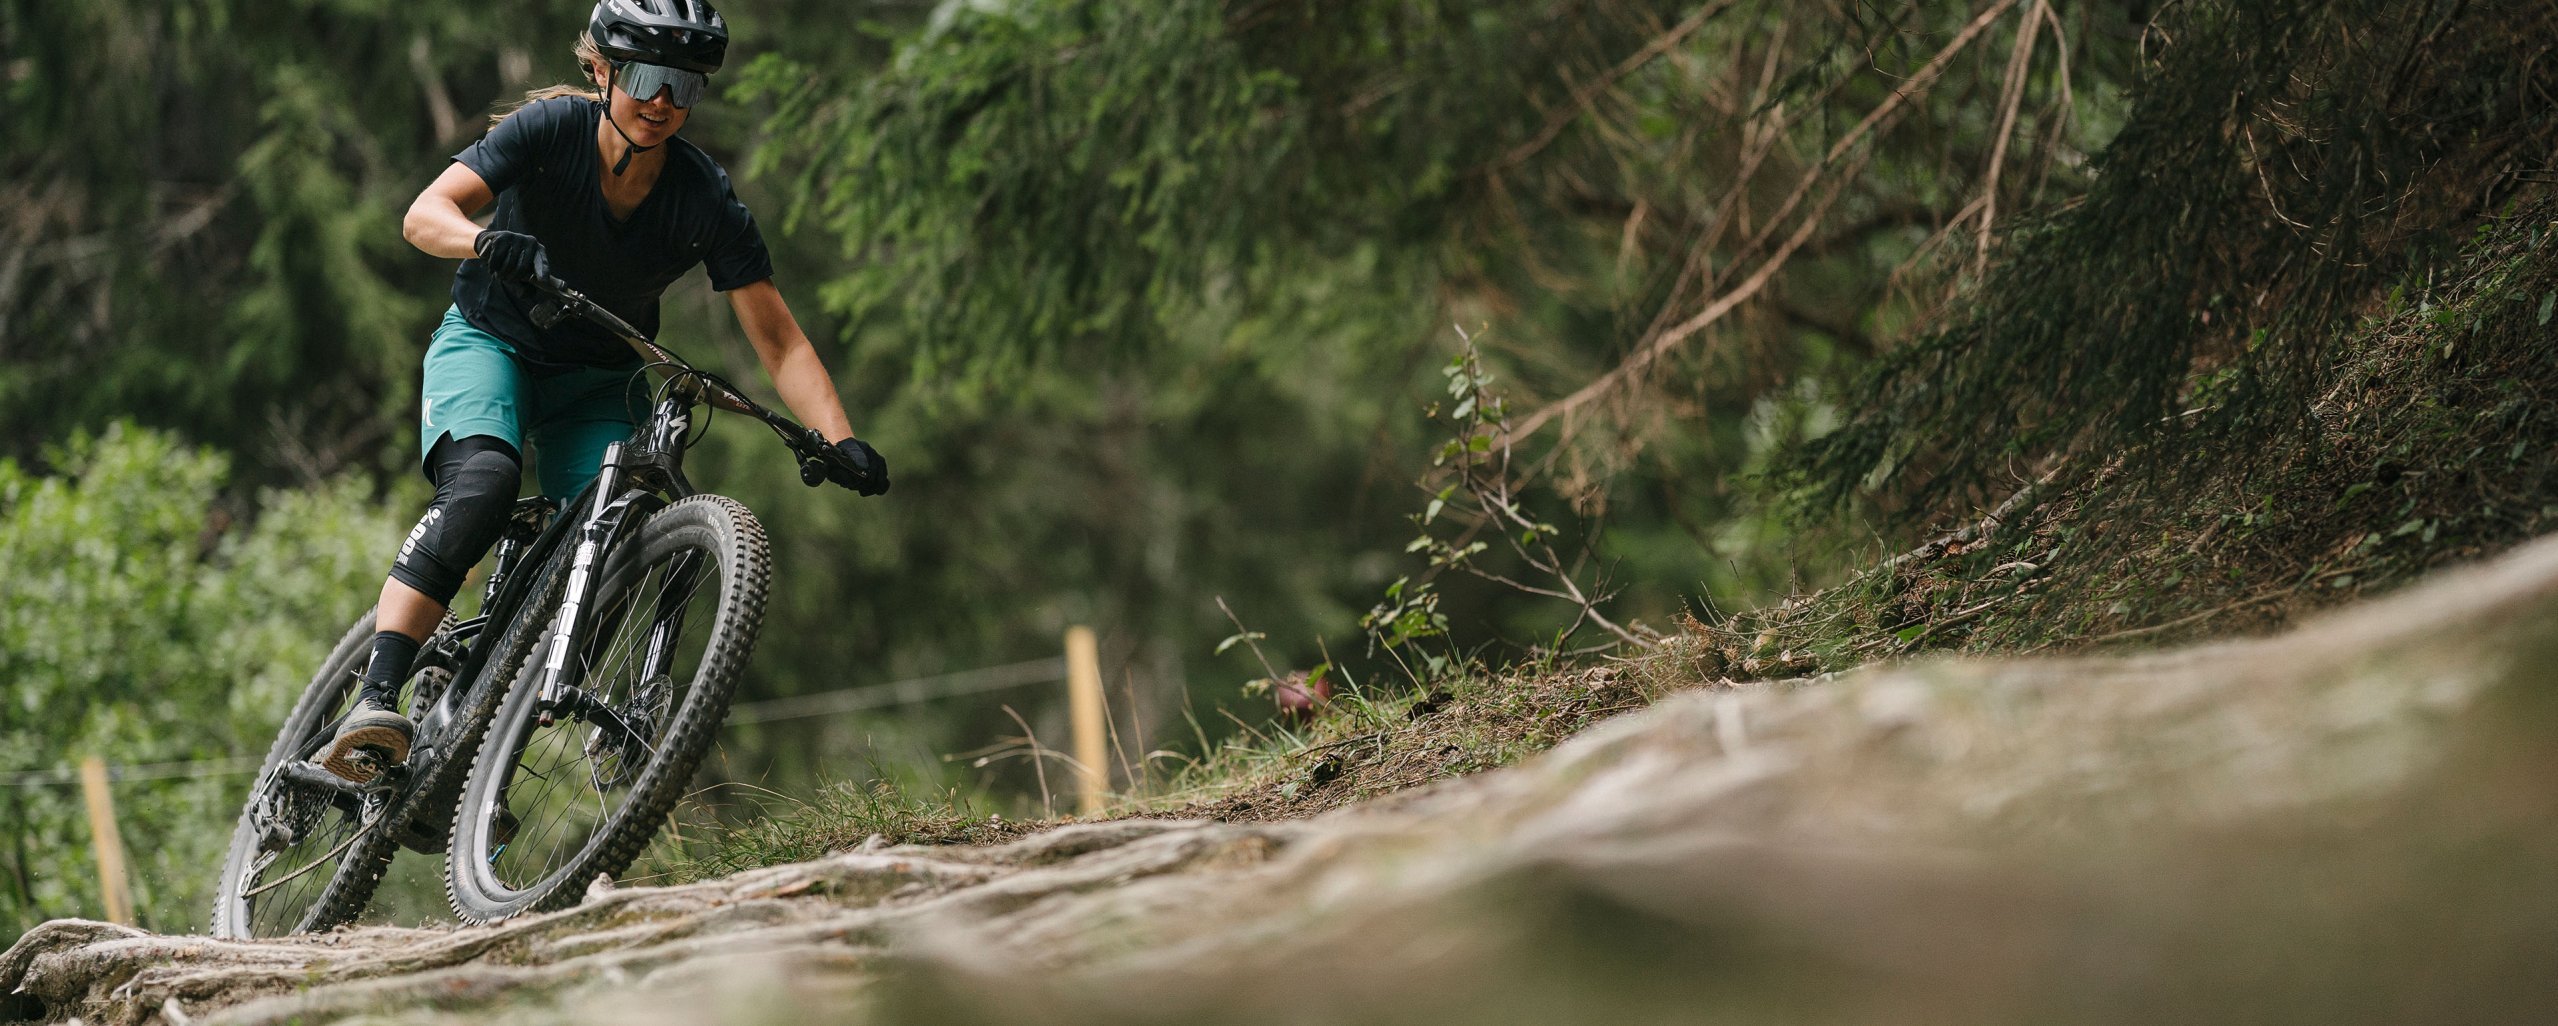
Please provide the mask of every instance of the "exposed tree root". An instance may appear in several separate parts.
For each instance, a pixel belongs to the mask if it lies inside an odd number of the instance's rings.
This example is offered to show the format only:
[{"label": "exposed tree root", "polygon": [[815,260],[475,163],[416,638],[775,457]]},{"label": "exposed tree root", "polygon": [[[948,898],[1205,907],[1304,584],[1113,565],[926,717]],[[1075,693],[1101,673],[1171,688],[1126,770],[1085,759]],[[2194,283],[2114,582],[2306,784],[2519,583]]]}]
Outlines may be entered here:
[{"label": "exposed tree root", "polygon": [[[1127,820],[1067,826],[992,848],[881,847],[679,887],[600,889],[580,908],[476,929],[361,929],[294,941],[235,944],[70,920],[43,925],[0,956],[10,1014],[88,1023],[487,1022],[925,1022],[1692,1021],[1710,1014],[1838,1021],[2044,1022],[2144,1012],[2169,1021],[2198,994],[2237,1003],[2300,992],[2398,999],[2472,1020],[2508,1018],[2542,975],[2503,972],[2558,935],[2548,851],[2558,848],[2545,781],[2558,744],[2484,745],[2534,723],[2543,641],[2558,609],[2558,541],[2283,636],[2147,655],[1874,668],[1803,688],[1686,693],[1600,724],[1534,761],[1290,823]],[[2371,945],[2417,949],[2459,972],[2402,981],[2344,970]],[[2228,961],[2287,953],[2232,977]]]}]

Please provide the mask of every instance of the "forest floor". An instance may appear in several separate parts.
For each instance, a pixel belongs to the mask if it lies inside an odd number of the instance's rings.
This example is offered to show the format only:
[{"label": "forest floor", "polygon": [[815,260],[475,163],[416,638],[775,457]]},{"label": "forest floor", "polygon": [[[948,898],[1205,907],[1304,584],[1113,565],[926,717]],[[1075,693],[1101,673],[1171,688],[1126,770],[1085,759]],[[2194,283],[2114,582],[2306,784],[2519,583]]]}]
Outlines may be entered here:
[{"label": "forest floor", "polygon": [[[1902,662],[1794,682],[1712,686],[1659,660],[1547,674],[1534,686],[1421,696],[1267,763],[1268,776],[1174,817],[1072,823],[989,845],[866,844],[821,858],[674,886],[600,889],[577,909],[479,928],[357,929],[301,940],[237,944],[72,920],[45,924],[0,955],[0,1016],[103,1024],[336,1022],[1686,1022],[1715,1018],[1815,1022],[2552,1021],[2558,987],[2544,960],[2558,945],[2558,660],[2558,539],[2264,637],[2139,654]],[[1425,721],[1459,725],[1420,747],[1397,734]]]}]

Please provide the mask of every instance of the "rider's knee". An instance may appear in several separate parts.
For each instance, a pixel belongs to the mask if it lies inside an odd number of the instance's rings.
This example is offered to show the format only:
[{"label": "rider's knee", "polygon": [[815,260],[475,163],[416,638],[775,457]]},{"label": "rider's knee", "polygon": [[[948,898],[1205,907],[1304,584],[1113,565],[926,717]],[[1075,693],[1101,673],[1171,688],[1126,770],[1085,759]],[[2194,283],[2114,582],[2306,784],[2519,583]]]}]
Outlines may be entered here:
[{"label": "rider's knee", "polygon": [[513,446],[499,439],[475,435],[466,439],[440,441],[432,455],[437,489],[435,501],[404,542],[392,567],[391,575],[448,607],[470,568],[483,557],[502,532],[521,485],[522,467]]}]

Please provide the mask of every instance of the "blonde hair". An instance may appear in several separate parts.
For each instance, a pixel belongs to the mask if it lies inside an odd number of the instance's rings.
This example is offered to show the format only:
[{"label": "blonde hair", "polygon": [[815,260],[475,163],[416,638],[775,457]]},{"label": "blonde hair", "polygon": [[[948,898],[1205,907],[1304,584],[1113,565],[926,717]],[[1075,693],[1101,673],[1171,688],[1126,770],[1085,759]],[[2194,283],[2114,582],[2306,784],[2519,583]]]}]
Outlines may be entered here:
[{"label": "blonde hair", "polygon": [[[562,97],[594,97],[598,91],[591,85],[572,85],[563,83],[538,88],[527,92],[523,99],[494,111],[490,117],[490,124],[494,126],[523,108],[539,101]],[[573,48],[573,54],[580,64],[589,83],[606,64],[606,60],[591,37],[581,32]]]}]

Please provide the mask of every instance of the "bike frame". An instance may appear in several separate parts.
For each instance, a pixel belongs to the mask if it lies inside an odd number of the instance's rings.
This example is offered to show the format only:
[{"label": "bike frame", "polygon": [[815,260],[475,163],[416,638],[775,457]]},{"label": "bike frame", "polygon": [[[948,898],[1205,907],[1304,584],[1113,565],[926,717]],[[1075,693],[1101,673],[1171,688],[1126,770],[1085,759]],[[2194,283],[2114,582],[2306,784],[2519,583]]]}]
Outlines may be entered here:
[{"label": "bike frame", "polygon": [[[420,742],[403,765],[388,767],[380,778],[364,783],[349,782],[309,764],[310,750],[280,766],[277,773],[294,784],[361,801],[410,797],[405,785],[431,777],[460,746],[447,736],[468,700],[493,682],[481,680],[490,648],[478,643],[489,626],[510,621],[527,596],[531,579],[514,572],[523,567],[540,565],[561,543],[571,522],[552,515],[557,505],[544,498],[520,501],[501,543],[496,564],[484,588],[482,614],[459,622],[434,640],[440,654],[452,655],[458,645],[460,658],[452,678],[432,703],[412,713]],[[313,745],[324,745],[333,730],[315,732]]]},{"label": "bike frame", "polygon": [[[420,742],[406,762],[366,785],[346,782],[327,774],[287,773],[292,782],[360,800],[412,797],[410,783],[428,778],[470,740],[443,737],[480,688],[507,684],[483,679],[491,646],[480,643],[491,627],[510,623],[519,615],[534,576],[519,571],[540,567],[574,536],[569,574],[541,673],[539,707],[546,725],[562,709],[602,720],[596,726],[627,732],[619,717],[582,693],[584,666],[572,656],[573,643],[591,612],[589,601],[609,555],[639,521],[670,502],[698,494],[683,472],[682,462],[694,408],[703,405],[748,415],[769,426],[798,456],[804,483],[817,484],[839,456],[812,432],[756,402],[715,375],[700,370],[556,278],[542,278],[529,283],[550,298],[535,309],[532,319],[546,328],[570,316],[583,317],[622,338],[668,386],[630,438],[607,446],[596,480],[563,508],[543,498],[518,503],[485,590],[482,613],[443,633],[442,646],[464,645],[452,681],[429,707],[415,712]],[[652,624],[641,679],[664,672],[673,655],[669,641],[681,627],[680,616]],[[583,507],[582,518],[556,515]]]},{"label": "bike frame", "polygon": [[[419,666],[449,665],[453,673],[436,696],[413,709],[417,737],[407,760],[362,783],[346,781],[310,762],[338,725],[323,725],[256,785],[241,829],[273,830],[267,807],[293,791],[323,798],[361,821],[345,845],[286,875],[224,899],[250,899],[335,858],[366,832],[386,829],[403,846],[433,852],[451,841],[421,821],[450,811],[418,807],[449,783],[479,739],[457,731],[468,710],[515,681],[489,672],[495,637],[524,619],[531,592],[570,543],[558,615],[543,638],[551,647],[540,668],[538,713],[546,726],[563,710],[625,743],[640,737],[623,712],[593,698],[583,687],[586,665],[572,653],[613,552],[654,511],[697,494],[682,470],[683,456],[699,405],[741,413],[768,425],[797,456],[804,484],[848,480],[854,469],[844,455],[814,432],[755,402],[714,374],[699,370],[556,278],[538,278],[528,284],[550,298],[534,309],[532,318],[545,329],[574,314],[623,339],[665,383],[647,418],[626,440],[608,445],[595,481],[562,508],[544,497],[519,501],[501,538],[492,571],[483,589],[482,613],[432,636]],[[670,670],[683,615],[681,603],[651,624],[639,668],[644,685]],[[668,585],[689,594],[702,567],[680,555],[670,568]],[[242,879],[259,879],[281,851],[262,836]]]}]

